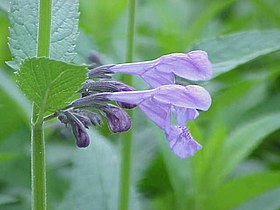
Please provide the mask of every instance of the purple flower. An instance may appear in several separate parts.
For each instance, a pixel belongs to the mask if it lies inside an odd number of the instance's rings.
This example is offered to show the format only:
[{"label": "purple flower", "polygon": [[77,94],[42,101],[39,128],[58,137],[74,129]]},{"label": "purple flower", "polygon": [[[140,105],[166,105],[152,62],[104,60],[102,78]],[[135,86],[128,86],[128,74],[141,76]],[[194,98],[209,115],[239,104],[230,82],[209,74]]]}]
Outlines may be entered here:
[{"label": "purple flower", "polygon": [[107,105],[107,106],[101,108],[101,110],[105,113],[107,120],[108,125],[111,131],[115,133],[118,132],[123,132],[128,130],[131,126],[131,122],[129,117],[127,113],[121,109],[115,106],[111,105]]},{"label": "purple flower", "polygon": [[[159,127],[163,130],[169,142],[169,146],[176,155],[181,158],[185,158],[194,154],[197,150],[201,149],[201,145],[194,140],[185,126],[185,123],[196,118],[199,115],[198,110],[207,111],[211,103],[211,98],[208,92],[202,87],[195,85],[184,86],[178,85],[165,85],[154,89],[142,91],[129,91],[125,92],[103,93],[92,95],[79,99],[78,99],[70,104],[74,107],[86,106],[98,97],[113,101],[124,103],[135,104]],[[177,123],[177,125],[171,125],[171,113],[174,112]]]},{"label": "purple flower", "polygon": [[154,88],[162,85],[175,84],[175,76],[181,77],[192,81],[207,80],[211,78],[212,74],[212,67],[211,63],[208,59],[207,53],[198,49],[197,51],[192,51],[188,53],[176,53],[165,55],[157,59],[151,61],[141,62],[110,65],[103,66],[93,69],[89,73],[89,77],[96,74],[96,72],[104,71],[114,73],[130,74],[134,74],[139,76],[143,78],[150,86]]},{"label": "purple flower", "polygon": [[73,114],[69,111],[63,111],[60,116],[63,116],[59,118],[61,118],[63,123],[68,123],[71,125],[73,133],[76,139],[76,143],[78,147],[86,147],[88,146],[90,142],[89,137],[86,131],[86,129],[83,123]]}]

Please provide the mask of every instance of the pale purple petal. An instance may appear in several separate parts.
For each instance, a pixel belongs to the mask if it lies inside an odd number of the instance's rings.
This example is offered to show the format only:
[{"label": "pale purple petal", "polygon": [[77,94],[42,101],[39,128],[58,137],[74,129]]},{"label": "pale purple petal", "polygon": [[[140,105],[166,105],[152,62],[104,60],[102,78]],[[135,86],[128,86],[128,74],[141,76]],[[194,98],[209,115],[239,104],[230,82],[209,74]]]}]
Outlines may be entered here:
[{"label": "pale purple petal", "polygon": [[199,50],[195,51],[192,51],[188,53],[176,53],[165,55],[155,60],[143,62],[120,64],[115,65],[109,68],[111,71],[117,73],[129,74],[133,74],[141,76],[151,87],[157,87],[162,85],[173,84],[175,81],[175,75],[182,78],[194,81],[207,80],[211,78],[212,74],[212,65],[208,58],[208,56],[206,52]]},{"label": "pale purple petal", "polygon": [[170,127],[171,123],[170,116],[171,118],[171,105],[167,104],[163,104],[157,101],[153,98],[149,98],[139,105],[139,108],[159,127],[164,130],[168,129]]},{"label": "pale purple petal", "polygon": [[179,158],[183,159],[189,156],[193,156],[198,149],[199,151],[202,147],[201,145],[194,140],[186,127],[180,126],[172,126],[169,131],[168,133],[165,133],[167,138],[169,142],[169,145],[171,149]]},{"label": "pale purple petal", "polygon": [[211,98],[208,92],[203,88],[199,86],[193,85],[186,86],[176,85],[166,85],[155,89],[142,91],[138,91],[120,92],[107,94],[106,97],[110,100],[121,102],[134,104],[139,105],[148,98],[153,97],[164,104],[173,104],[171,105],[187,108],[203,110],[207,110],[211,104]]},{"label": "pale purple petal", "polygon": [[199,114],[199,112],[197,110],[193,109],[185,108],[181,107],[177,107],[175,106],[172,111],[174,111],[175,117],[178,124],[179,125],[180,125],[184,126],[186,123],[187,122],[195,119]]}]

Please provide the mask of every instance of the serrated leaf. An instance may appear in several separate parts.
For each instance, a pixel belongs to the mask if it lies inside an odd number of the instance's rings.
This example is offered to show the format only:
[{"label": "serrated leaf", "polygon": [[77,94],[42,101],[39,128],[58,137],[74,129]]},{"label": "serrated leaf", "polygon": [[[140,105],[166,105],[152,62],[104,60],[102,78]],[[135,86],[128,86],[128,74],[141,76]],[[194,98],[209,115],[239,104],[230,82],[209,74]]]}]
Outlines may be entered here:
[{"label": "serrated leaf", "polygon": [[79,14],[78,10],[79,6],[79,0],[52,0],[52,10],[51,29],[50,52],[50,57],[55,59],[64,61],[69,62],[73,60],[76,54],[74,51],[77,37],[78,37],[78,26]]},{"label": "serrated leaf", "polygon": [[[35,57],[37,52],[39,23],[39,0],[15,0],[11,2],[10,19],[10,31],[9,44],[14,60],[7,63],[13,68],[18,69],[22,61],[28,58]],[[78,0],[52,0],[52,7],[51,29],[50,52],[50,58],[67,62],[72,61],[75,56],[74,50],[76,41],[78,34],[78,19],[79,15],[78,8]]]},{"label": "serrated leaf", "polygon": [[242,64],[246,63],[262,55],[268,54],[272,52],[276,51],[280,49],[280,30],[267,30],[265,31],[251,31],[238,33],[222,36],[216,38],[203,41],[197,44],[192,48],[197,49],[202,49],[208,52],[210,60],[212,61],[214,68],[214,77],[231,70]]},{"label": "serrated leaf", "polygon": [[207,209],[220,210],[226,209],[230,209],[239,205],[246,201],[255,197],[276,187],[280,186],[280,172],[265,172],[267,173],[262,173],[250,175],[242,177],[229,181],[220,187],[209,199],[210,204],[212,208],[209,208],[209,205],[207,205]]},{"label": "serrated leaf", "polygon": [[37,38],[38,34],[39,18],[39,10],[38,12],[39,5],[39,1],[35,0],[16,0],[12,2],[10,8],[10,27],[9,46],[14,59],[13,61],[7,63],[13,68],[18,68],[22,60],[29,57],[35,57],[37,50],[37,44],[38,40]]},{"label": "serrated leaf", "polygon": [[25,94],[38,108],[43,109],[44,112],[48,111],[53,112],[64,107],[64,106],[68,105],[74,94],[79,89],[86,78],[86,74],[87,70],[85,66],[80,66],[66,63],[59,61],[52,60],[47,58],[32,58],[24,61],[20,68],[20,71],[16,75],[16,79],[20,87]]}]

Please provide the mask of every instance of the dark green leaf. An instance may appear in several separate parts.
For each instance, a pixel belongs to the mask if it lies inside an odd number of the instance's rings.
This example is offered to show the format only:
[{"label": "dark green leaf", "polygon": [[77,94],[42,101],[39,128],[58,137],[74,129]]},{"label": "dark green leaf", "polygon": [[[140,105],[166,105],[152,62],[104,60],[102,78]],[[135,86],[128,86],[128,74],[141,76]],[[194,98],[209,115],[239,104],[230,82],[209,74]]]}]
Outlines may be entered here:
[{"label": "dark green leaf", "polygon": [[219,210],[230,209],[246,201],[255,197],[276,187],[280,187],[280,172],[267,172],[265,173],[255,174],[242,177],[236,179],[226,183],[218,189],[215,194],[208,199],[210,203],[212,208],[206,208],[208,209]]},{"label": "dark green leaf", "polygon": [[25,94],[30,100],[34,102],[37,107],[42,109],[43,113],[47,111],[52,112],[62,108],[68,104],[77,90],[81,87],[81,85],[85,80],[87,71],[85,66],[81,66],[70,64],[65,63],[60,61],[51,60],[46,58],[32,58],[25,61],[21,66],[20,70],[16,76],[17,81],[20,87]]},{"label": "dark green leaf", "polygon": [[210,60],[211,60],[214,66],[214,76],[217,76],[221,74],[231,70],[242,64],[246,63],[260,56],[276,51],[280,49],[280,30],[267,30],[265,31],[251,31],[222,36],[212,39],[201,42],[194,46],[193,48],[198,49],[202,49],[208,52]]}]

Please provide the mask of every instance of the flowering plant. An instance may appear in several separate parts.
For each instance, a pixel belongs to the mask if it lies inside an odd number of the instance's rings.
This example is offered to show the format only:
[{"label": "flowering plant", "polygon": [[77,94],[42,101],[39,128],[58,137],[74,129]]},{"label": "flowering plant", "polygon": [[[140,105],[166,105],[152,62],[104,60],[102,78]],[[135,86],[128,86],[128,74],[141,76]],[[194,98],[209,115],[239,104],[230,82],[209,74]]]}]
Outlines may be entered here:
[{"label": "flowering plant", "polygon": [[[183,158],[194,155],[196,151],[202,148],[201,145],[194,140],[185,125],[189,121],[193,120],[199,115],[199,111],[206,111],[210,107],[211,99],[207,91],[202,87],[195,85],[190,85],[184,86],[175,84],[175,75],[193,81],[210,79],[212,74],[212,66],[205,51],[193,51],[188,53],[179,53],[166,55],[152,61],[101,66],[97,67],[91,68],[88,74],[89,79],[79,91],[82,97],[74,101],[68,106],[68,110],[60,111],[59,117],[60,121],[66,124],[70,122],[78,147],[85,147],[89,145],[89,138],[85,129],[90,125],[95,125],[100,124],[101,119],[96,112],[100,112],[105,114],[109,128],[113,132],[122,132],[126,131],[130,128],[131,124],[129,117],[121,108],[132,109],[137,106],[159,127],[163,130],[172,150],[178,157]],[[141,91],[136,91],[134,88],[119,82],[111,80],[110,74],[114,73],[135,74],[143,78],[153,89]],[[171,118],[173,112],[177,122],[176,126],[171,124]],[[115,101],[122,108],[108,104],[108,101]]]}]

